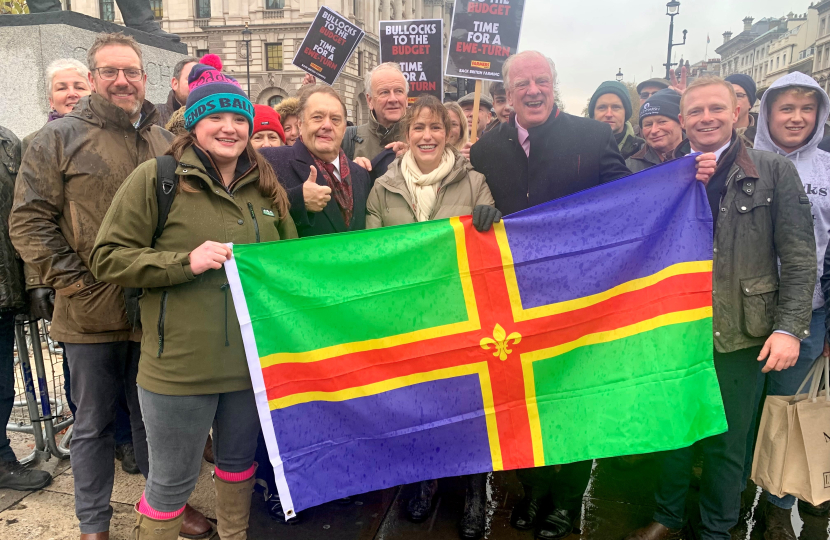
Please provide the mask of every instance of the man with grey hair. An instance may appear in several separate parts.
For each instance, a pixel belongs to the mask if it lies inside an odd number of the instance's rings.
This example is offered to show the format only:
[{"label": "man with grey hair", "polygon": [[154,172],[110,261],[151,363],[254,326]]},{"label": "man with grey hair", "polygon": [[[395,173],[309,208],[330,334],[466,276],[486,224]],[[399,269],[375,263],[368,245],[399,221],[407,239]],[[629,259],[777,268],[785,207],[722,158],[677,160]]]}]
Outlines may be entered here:
[{"label": "man with grey hair", "polygon": [[187,57],[177,62],[174,68],[171,80],[171,88],[166,103],[162,104],[156,104],[156,108],[159,114],[157,125],[165,127],[173,113],[185,105],[189,94],[188,77],[193,66],[200,61],[194,57]]},{"label": "man with grey hair", "polygon": [[369,162],[384,150],[387,145],[400,140],[403,135],[399,133],[398,124],[406,112],[409,85],[399,65],[393,62],[387,62],[374,67],[366,76],[364,85],[367,103],[370,113],[369,121],[365,124],[347,129],[342,146],[347,156],[364,167],[370,169]]},{"label": "man with grey hair", "polygon": [[[590,119],[574,116],[558,110],[554,100],[556,73],[553,61],[536,51],[524,51],[507,59],[503,67],[503,78],[508,102],[514,110],[509,119],[484,135],[470,150],[471,161],[475,170],[485,176],[497,208],[506,215],[614,180],[630,174],[619,151],[610,126]],[[519,470],[518,475],[525,492],[524,498],[513,510],[511,525],[520,530],[537,529],[536,536],[543,539],[562,539],[572,532],[590,476],[592,462],[588,460],[561,466]],[[542,502],[549,498],[553,507],[542,515]],[[713,173],[715,163],[706,163]]]}]

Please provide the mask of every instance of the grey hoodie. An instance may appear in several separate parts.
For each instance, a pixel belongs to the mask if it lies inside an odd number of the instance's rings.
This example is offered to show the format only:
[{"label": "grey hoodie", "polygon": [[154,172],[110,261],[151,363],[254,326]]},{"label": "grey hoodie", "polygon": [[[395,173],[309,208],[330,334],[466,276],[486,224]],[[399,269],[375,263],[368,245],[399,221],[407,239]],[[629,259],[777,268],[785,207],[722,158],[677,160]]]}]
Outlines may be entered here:
[{"label": "grey hoodie", "polygon": [[[830,240],[830,153],[817,149],[824,133],[824,126],[830,113],[830,98],[813,78],[799,72],[786,75],[774,82],[764,94],[760,104],[760,110],[755,141],[755,149],[773,152],[786,157],[792,161],[797,169],[805,191],[810,200],[815,232],[818,265],[816,285],[813,296],[812,306],[814,310],[824,307],[824,300],[819,281],[823,272],[824,255]],[[782,150],[773,142],[769,131],[767,107],[770,90],[789,86],[800,86],[814,88],[819,92],[819,105],[816,123],[818,127],[807,144],[794,152],[788,153]]]}]

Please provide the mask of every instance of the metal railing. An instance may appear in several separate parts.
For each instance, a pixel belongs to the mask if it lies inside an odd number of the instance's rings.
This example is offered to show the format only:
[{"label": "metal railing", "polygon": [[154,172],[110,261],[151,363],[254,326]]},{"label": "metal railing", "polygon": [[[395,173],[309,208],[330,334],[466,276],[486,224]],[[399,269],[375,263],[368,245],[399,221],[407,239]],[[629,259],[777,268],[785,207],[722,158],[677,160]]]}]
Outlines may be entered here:
[{"label": "metal railing", "polygon": [[208,18],[197,18],[193,21],[195,21],[195,26],[199,28],[204,28],[209,26],[209,23],[210,19]]},{"label": "metal railing", "polygon": [[[19,460],[22,463],[49,459],[54,456],[60,459],[69,457],[69,443],[71,439],[71,427],[74,421],[64,389],[63,352],[58,343],[49,338],[49,323],[41,320],[30,320],[19,315],[15,323],[15,399],[11,417],[7,425],[7,431],[19,432],[33,435],[35,444],[31,454]],[[59,443],[58,435],[66,429]]]}]

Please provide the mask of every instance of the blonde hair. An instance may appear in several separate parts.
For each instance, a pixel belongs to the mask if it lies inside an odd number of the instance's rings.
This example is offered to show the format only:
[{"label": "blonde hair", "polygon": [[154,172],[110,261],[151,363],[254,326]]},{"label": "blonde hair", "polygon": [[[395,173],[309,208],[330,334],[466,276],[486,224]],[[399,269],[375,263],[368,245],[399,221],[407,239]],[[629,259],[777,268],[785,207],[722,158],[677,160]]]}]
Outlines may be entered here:
[{"label": "blonde hair", "polygon": [[721,86],[727,90],[730,96],[733,110],[738,106],[737,96],[732,83],[726,81],[722,78],[714,76],[706,76],[697,79],[688,85],[686,89],[681,96],[680,105],[681,114],[685,113],[684,112],[685,99],[690,90],[697,88],[716,85],[717,86]]},{"label": "blonde hair", "polygon": [[93,44],[88,51],[87,56],[87,64],[90,71],[96,69],[95,58],[96,54],[103,48],[109,46],[119,46],[130,47],[137,54],[140,64],[143,70],[143,57],[141,49],[136,40],[131,36],[126,35],[120,32],[102,33],[97,36]]},{"label": "blonde hair", "polygon": [[[444,104],[444,106],[448,112],[452,112],[456,114],[459,120],[461,134],[458,141],[454,145],[455,148],[460,151],[469,140],[469,132],[467,120],[463,110],[457,102],[453,101]],[[449,131],[447,135],[449,136]]]},{"label": "blonde hair", "polygon": [[767,114],[770,114],[776,101],[785,94],[791,93],[798,97],[813,98],[818,106],[821,102],[818,90],[812,87],[800,86],[786,86],[784,87],[767,90],[769,92],[769,96],[766,100]]}]

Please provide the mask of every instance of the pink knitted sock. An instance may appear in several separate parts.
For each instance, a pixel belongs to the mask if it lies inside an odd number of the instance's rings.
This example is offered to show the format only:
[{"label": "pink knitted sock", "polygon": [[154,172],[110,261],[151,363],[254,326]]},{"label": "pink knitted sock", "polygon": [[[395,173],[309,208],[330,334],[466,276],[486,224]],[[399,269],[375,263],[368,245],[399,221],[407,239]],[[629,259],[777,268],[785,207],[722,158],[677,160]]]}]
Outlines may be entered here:
[{"label": "pink knitted sock", "polygon": [[179,510],[171,512],[161,512],[153,509],[146,500],[143,492],[138,505],[138,512],[143,515],[155,520],[162,521],[170,520],[176,518],[184,512],[184,506]]},{"label": "pink knitted sock", "polygon": [[215,475],[225,482],[241,482],[250,478],[254,475],[256,468],[256,464],[253,464],[250,468],[245,471],[235,473],[223,471],[216,467],[214,468]]}]

